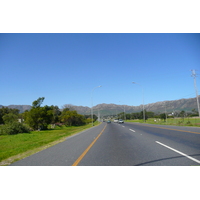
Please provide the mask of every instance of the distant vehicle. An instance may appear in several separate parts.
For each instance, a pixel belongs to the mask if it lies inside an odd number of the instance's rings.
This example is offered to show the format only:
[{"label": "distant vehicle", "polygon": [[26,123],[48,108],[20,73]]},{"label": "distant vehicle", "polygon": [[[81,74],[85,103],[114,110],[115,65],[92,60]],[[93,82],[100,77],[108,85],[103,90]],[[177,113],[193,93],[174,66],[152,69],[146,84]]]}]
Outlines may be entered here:
[{"label": "distant vehicle", "polygon": [[121,118],[120,120],[119,118],[118,123],[124,123],[124,122]]},{"label": "distant vehicle", "polygon": [[107,123],[111,123],[110,119],[109,121],[108,119]]},{"label": "distant vehicle", "polygon": [[118,123],[118,119],[114,119],[114,123]]}]

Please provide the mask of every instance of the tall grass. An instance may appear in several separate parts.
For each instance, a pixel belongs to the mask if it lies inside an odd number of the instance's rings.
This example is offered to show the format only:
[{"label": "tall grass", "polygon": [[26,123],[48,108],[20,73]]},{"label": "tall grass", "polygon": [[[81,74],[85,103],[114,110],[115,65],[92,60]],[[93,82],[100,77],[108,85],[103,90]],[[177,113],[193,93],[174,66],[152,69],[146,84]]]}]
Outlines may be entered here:
[{"label": "tall grass", "polygon": [[[32,150],[34,154],[34,150],[38,151],[38,148],[44,147],[45,149],[45,145],[47,145],[53,142],[58,141],[76,133],[80,132],[91,127],[91,124],[87,124],[89,125],[80,126],[64,127],[66,126],[58,127],[54,128],[56,129],[41,131],[33,131],[29,133],[23,133],[15,135],[4,135],[0,136],[0,162],[11,157]],[[100,124],[97,122],[95,122],[95,126],[96,125]]]}]

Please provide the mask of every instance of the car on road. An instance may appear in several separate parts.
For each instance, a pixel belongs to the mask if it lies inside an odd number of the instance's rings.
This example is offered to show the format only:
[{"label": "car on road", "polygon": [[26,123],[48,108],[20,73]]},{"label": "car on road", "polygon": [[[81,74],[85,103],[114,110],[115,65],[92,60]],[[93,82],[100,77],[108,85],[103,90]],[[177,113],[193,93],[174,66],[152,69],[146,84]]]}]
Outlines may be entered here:
[{"label": "car on road", "polygon": [[110,119],[109,121],[108,119],[107,123],[111,123]]},{"label": "car on road", "polygon": [[118,119],[114,119],[114,123],[118,123]]},{"label": "car on road", "polygon": [[118,123],[124,123],[124,122],[121,118],[120,120],[119,118]]}]

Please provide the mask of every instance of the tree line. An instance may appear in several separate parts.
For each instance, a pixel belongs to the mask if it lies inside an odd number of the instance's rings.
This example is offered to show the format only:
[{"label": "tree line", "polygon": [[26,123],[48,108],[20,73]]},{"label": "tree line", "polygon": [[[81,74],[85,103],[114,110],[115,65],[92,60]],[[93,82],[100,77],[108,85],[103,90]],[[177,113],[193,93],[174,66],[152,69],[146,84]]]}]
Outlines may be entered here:
[{"label": "tree line", "polygon": [[[181,117],[179,118],[191,117],[198,116],[198,111],[194,109],[193,108],[191,112],[187,112],[183,110],[179,112],[174,112],[173,114],[163,113],[155,113],[151,111],[146,111],[145,109],[144,113],[145,111],[145,120],[147,120],[149,118],[159,118],[163,120],[165,120],[167,118]],[[122,112],[118,114],[117,113],[117,118],[120,119],[126,120],[137,119],[143,119],[143,111],[139,112],[133,113],[126,113]]]},{"label": "tree line", "polygon": [[[45,98],[41,97],[34,101],[33,101],[31,109],[28,111],[27,109],[24,113],[19,113],[19,110],[5,107],[0,108],[0,125],[1,123],[0,131],[0,135],[7,134],[27,133],[31,131],[32,130],[47,130],[50,124],[52,129],[53,128],[57,125],[74,126],[79,126],[87,124],[92,122],[91,115],[83,115],[79,114],[74,110],[70,110],[70,108],[65,108],[61,111],[58,106],[51,105],[51,106],[46,105],[42,107],[43,102]],[[97,116],[93,114],[93,122],[97,120]]]}]

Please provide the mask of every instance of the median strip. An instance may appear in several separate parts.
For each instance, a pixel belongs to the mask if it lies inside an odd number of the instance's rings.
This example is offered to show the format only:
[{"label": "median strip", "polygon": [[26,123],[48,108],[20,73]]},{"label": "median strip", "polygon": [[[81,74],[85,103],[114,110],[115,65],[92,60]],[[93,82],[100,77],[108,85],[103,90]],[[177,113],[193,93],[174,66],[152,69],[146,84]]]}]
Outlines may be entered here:
[{"label": "median strip", "polygon": [[106,124],[103,129],[100,133],[94,140],[86,149],[79,157],[73,164],[72,166],[77,166],[79,163],[91,148],[101,135],[104,131],[107,125],[108,124]]}]

